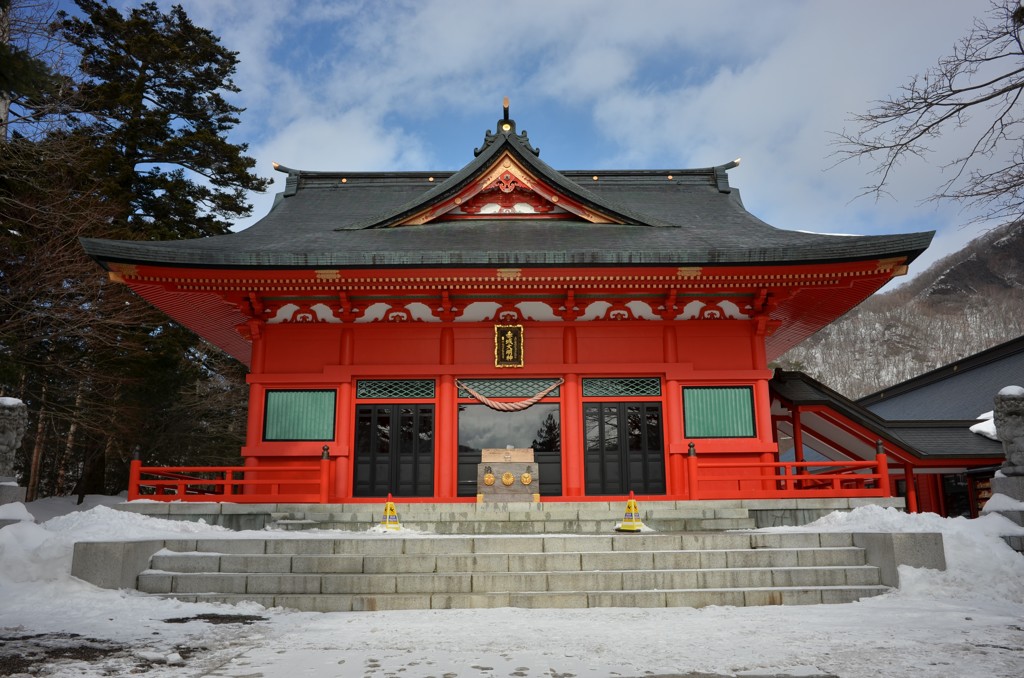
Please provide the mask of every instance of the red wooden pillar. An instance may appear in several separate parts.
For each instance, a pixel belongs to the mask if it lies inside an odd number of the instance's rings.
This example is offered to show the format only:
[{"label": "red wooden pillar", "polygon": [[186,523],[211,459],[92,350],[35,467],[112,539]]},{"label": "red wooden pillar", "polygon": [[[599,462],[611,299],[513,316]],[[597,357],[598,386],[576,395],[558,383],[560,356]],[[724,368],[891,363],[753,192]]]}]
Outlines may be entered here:
[{"label": "red wooden pillar", "polygon": [[687,464],[686,459],[687,448],[683,439],[684,433],[682,418],[682,384],[675,380],[666,380],[665,386],[664,405],[666,426],[668,458],[668,481],[666,489],[668,496],[683,496],[688,493],[686,475]]},{"label": "red wooden pillar", "polygon": [[256,446],[261,442],[262,438],[266,388],[260,383],[252,383],[250,380],[246,440],[247,447],[252,448]]},{"label": "red wooden pillar", "polygon": [[141,476],[141,461],[138,459],[133,459],[130,463],[130,467],[128,491],[127,500],[132,501],[142,498],[139,492],[139,483]]},{"label": "red wooden pillar", "polygon": [[[775,442],[771,409],[772,401],[767,379],[760,379],[754,382],[753,390],[755,422],[758,438],[762,443],[771,444]],[[754,369],[767,371],[767,362],[765,348],[765,339],[769,330],[769,319],[766,312],[755,318],[754,326],[751,338],[751,362]],[[767,492],[775,489],[777,472],[774,467],[766,466],[761,468],[764,478],[762,486]],[[759,462],[767,464],[777,461],[778,444],[775,444],[775,452],[761,452]],[[766,305],[772,304],[766,297]]]},{"label": "red wooden pillar", "polygon": [[[754,408],[757,435],[760,441],[767,444],[774,442],[773,422],[771,416],[771,397],[767,379],[758,379],[753,386]],[[760,312],[754,319],[753,331],[751,335],[751,364],[754,369],[767,371],[767,362],[765,348],[765,342],[769,329],[768,307],[772,305],[767,290],[761,290],[764,295],[764,305]],[[762,488],[767,491],[773,491],[776,485],[776,469],[766,465],[762,470],[763,477]],[[777,461],[778,444],[775,445],[776,454],[762,451],[759,462],[767,464]],[[800,452],[802,458],[802,446]]]},{"label": "red wooden pillar", "polygon": [[[352,495],[352,477],[353,471],[351,461],[352,447],[354,439],[353,417],[354,413],[354,385],[351,379],[351,374],[347,373],[342,377],[346,380],[339,384],[336,414],[336,438],[334,447],[331,451],[335,462],[333,466],[334,480],[334,494],[340,500],[350,499]],[[341,333],[340,364],[346,367],[351,366],[354,354],[354,334],[352,328],[344,328]]]},{"label": "red wooden pillar", "polygon": [[335,457],[334,474],[334,493],[339,500],[350,499],[352,495],[352,475],[353,471],[351,462],[352,444],[354,438],[353,423],[354,400],[353,395],[354,388],[351,381],[347,381],[340,384],[338,398],[336,443],[333,452]]},{"label": "red wooden pillar", "polygon": [[[681,386],[680,381],[665,379],[664,405],[665,431],[667,438],[665,448],[667,452],[667,476],[666,491],[669,496],[683,496],[689,494],[686,482],[686,449],[683,439],[684,433],[682,417],[683,412]],[[666,325],[663,330],[663,358],[666,365],[675,365],[678,361],[678,349],[676,333],[674,325]]]},{"label": "red wooden pillar", "polygon": [[584,495],[584,468],[583,451],[584,443],[582,429],[582,402],[580,377],[576,374],[566,374],[562,388],[561,416],[563,423],[562,455],[563,459],[563,496],[579,497]]},{"label": "red wooden pillar", "polygon": [[756,419],[756,426],[758,437],[762,442],[769,443],[773,442],[771,411],[771,396],[767,379],[760,379],[754,382],[753,388],[754,404],[754,408]]},{"label": "red wooden pillar", "polygon": [[[563,496],[578,497],[584,495],[584,438],[582,428],[582,394],[579,374],[569,373],[564,375],[564,383],[561,389],[562,451],[563,469]],[[577,361],[577,342],[575,327],[566,327],[563,331],[563,361],[566,366],[574,365]]]},{"label": "red wooden pillar", "polygon": [[[246,440],[247,446],[251,449],[257,446],[262,440],[265,411],[265,398],[266,388],[262,383],[250,383]],[[247,469],[256,467],[258,463],[258,457],[249,455],[244,458],[244,465]],[[256,494],[261,489],[254,485],[245,484],[242,490],[243,494]],[[243,475],[244,480],[252,478],[252,474],[247,471]]]},{"label": "red wooden pillar", "polygon": [[890,497],[894,495],[891,491],[890,478],[888,471],[888,458],[879,444],[879,450],[876,454],[877,473],[879,474],[878,487],[885,492],[884,496]]},{"label": "red wooden pillar", "polygon": [[258,378],[265,370],[265,339],[264,335],[265,325],[263,321],[251,320],[247,323],[252,345],[252,354],[249,373],[249,394],[246,436],[246,446],[251,448],[259,444],[262,440],[265,400],[265,387],[258,382]]},{"label": "red wooden pillar", "polygon": [[[448,373],[440,375],[437,398],[435,449],[435,497],[439,499],[454,499],[457,495],[457,467],[458,422],[457,392],[454,374]],[[450,327],[446,327],[441,330],[440,343],[440,365],[445,366],[454,365],[454,330]]]},{"label": "red wooden pillar", "polygon": [[904,474],[906,490],[907,513],[918,513],[917,493],[915,484],[915,480],[913,472],[913,467],[908,463],[904,465]]}]

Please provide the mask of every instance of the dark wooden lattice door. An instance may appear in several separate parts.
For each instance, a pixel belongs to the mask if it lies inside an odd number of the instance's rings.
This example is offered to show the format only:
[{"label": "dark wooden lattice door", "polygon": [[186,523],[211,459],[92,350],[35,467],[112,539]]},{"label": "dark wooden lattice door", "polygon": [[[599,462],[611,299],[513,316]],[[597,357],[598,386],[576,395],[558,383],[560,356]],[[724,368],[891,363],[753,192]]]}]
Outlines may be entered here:
[{"label": "dark wooden lattice door", "polygon": [[665,494],[665,468],[660,403],[641,403],[607,402],[603,403],[588,403],[584,405],[585,445],[585,471],[586,491],[587,495],[622,495],[631,491],[641,494]]},{"label": "dark wooden lattice door", "polygon": [[356,419],[353,496],[382,497],[390,493],[397,497],[432,497],[434,488],[433,405],[374,404],[357,406]]}]

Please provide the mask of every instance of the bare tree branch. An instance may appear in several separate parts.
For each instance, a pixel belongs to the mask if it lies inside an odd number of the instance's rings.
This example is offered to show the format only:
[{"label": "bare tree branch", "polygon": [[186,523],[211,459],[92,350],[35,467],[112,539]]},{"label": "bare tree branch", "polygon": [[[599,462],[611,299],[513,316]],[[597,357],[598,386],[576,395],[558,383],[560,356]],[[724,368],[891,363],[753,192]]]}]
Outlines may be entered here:
[{"label": "bare tree branch", "polygon": [[[1024,14],[1018,0],[994,0],[987,14],[976,19],[970,31],[955,45],[952,54],[939,58],[937,65],[910,79],[894,96],[877,102],[865,113],[851,116],[857,130],[834,133],[833,145],[838,162],[869,159],[875,180],[863,188],[861,195],[887,196],[891,180],[902,164],[910,158],[930,159],[936,152],[931,143],[945,135],[975,134],[965,151],[952,158],[939,159],[941,168],[952,173],[927,200],[954,201],[978,210],[975,220],[1016,219],[1024,215],[1024,112],[1021,97],[1024,86],[1024,41],[1021,36]],[[991,121],[979,131],[970,131],[971,120],[980,115]]]}]

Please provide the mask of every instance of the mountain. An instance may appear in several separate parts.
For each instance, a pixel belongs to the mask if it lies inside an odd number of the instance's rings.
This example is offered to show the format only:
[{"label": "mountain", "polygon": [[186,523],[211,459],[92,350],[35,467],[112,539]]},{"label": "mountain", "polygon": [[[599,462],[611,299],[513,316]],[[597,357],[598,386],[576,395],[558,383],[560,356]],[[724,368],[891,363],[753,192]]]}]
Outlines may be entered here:
[{"label": "mountain", "polygon": [[775,366],[801,370],[848,397],[857,398],[1024,334],[1024,222],[1014,222],[987,232],[967,244],[963,249],[942,259],[905,284],[889,292],[873,296],[845,316],[780,357]]}]

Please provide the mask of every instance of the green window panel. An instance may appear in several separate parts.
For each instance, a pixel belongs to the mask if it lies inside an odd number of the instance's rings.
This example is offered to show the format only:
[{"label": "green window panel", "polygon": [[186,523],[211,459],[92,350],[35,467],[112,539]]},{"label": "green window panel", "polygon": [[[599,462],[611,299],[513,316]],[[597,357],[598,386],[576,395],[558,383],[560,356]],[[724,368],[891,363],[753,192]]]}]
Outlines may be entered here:
[{"label": "green window panel", "polygon": [[661,396],[660,379],[656,378],[583,378],[583,397],[623,397],[656,396]]},{"label": "green window panel", "polygon": [[[529,398],[551,386],[554,380],[548,379],[463,379],[459,381],[486,398]],[[469,398],[473,397],[465,389],[459,388],[458,398]],[[545,397],[555,397],[559,395],[560,388],[556,388]]]},{"label": "green window panel", "polygon": [[332,390],[268,390],[266,394],[264,428],[264,441],[287,441],[334,440],[336,392]]},{"label": "green window panel", "polygon": [[432,399],[435,395],[435,382],[431,380],[357,380],[356,397],[362,399]]},{"label": "green window panel", "polygon": [[683,389],[685,432],[686,438],[742,438],[755,436],[755,431],[752,387],[692,387]]}]

